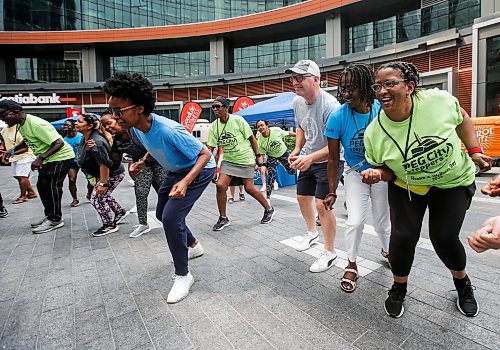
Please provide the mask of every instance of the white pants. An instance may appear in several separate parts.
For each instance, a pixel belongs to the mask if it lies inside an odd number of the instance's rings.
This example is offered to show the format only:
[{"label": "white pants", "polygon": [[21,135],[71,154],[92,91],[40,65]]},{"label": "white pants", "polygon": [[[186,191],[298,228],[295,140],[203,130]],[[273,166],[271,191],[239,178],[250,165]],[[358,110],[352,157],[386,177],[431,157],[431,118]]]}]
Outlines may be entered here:
[{"label": "white pants", "polygon": [[385,181],[373,185],[363,184],[360,174],[354,171],[344,176],[345,184],[348,218],[346,222],[346,230],[345,241],[349,261],[355,262],[358,255],[363,233],[363,230],[369,208],[369,200],[371,197],[373,225],[384,250],[388,253],[391,229],[388,196],[388,185]]}]

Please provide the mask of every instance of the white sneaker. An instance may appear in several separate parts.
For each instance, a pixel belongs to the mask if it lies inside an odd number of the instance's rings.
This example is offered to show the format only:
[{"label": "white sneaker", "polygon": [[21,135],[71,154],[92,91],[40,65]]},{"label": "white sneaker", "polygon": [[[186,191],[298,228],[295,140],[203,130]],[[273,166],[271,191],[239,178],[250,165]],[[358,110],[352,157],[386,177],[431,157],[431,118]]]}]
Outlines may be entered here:
[{"label": "white sneaker", "polygon": [[188,247],[188,260],[196,258],[201,256],[204,254],[204,250],[200,242],[196,242],[198,243],[193,247]]},{"label": "white sneaker", "polygon": [[279,185],[278,185],[277,181],[275,181],[273,186],[273,190],[276,191],[279,189]]},{"label": "white sneaker", "polygon": [[327,250],[324,250],[319,256],[317,260],[312,264],[310,268],[310,272],[316,273],[325,271],[332,267],[333,266],[336,259],[337,259],[337,255]]},{"label": "white sneaker", "polygon": [[190,289],[194,282],[194,278],[189,271],[188,274],[184,276],[180,276],[174,275],[174,283],[167,297],[167,303],[176,303],[180,301],[186,297],[189,293]]},{"label": "white sneaker", "polygon": [[314,243],[318,241],[319,239],[319,235],[318,231],[312,232],[308,231],[303,237],[301,241],[297,244],[296,250],[299,251],[303,251],[309,249],[312,245]]},{"label": "white sneaker", "polygon": [[136,227],[135,230],[130,233],[129,237],[132,238],[136,238],[141,236],[142,235],[151,231],[151,229],[148,224],[144,225],[141,224],[133,226]]},{"label": "white sneaker", "polygon": [[128,211],[131,213],[137,213],[137,206],[135,206],[133,207]]},{"label": "white sneaker", "polygon": [[52,221],[48,219],[44,221],[43,222],[43,223],[37,227],[32,229],[32,233],[37,234],[39,234],[49,232],[57,229],[64,226],[64,222],[62,219],[59,221]]},{"label": "white sneaker", "polygon": [[267,187],[266,187],[265,183],[260,189],[261,192],[266,192]]}]

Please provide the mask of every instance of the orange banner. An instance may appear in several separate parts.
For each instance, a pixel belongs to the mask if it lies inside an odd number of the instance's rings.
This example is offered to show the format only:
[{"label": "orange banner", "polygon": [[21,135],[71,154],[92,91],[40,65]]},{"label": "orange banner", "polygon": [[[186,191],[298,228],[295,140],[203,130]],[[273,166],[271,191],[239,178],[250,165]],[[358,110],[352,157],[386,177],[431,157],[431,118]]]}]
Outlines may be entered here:
[{"label": "orange banner", "polygon": [[232,112],[233,113],[239,112],[238,111],[249,107],[255,104],[255,103],[251,98],[247,97],[240,97],[235,101]]},{"label": "orange banner", "polygon": [[181,112],[181,123],[190,134],[193,131],[194,127],[202,112],[202,107],[198,103],[192,102],[187,102],[184,106]]}]

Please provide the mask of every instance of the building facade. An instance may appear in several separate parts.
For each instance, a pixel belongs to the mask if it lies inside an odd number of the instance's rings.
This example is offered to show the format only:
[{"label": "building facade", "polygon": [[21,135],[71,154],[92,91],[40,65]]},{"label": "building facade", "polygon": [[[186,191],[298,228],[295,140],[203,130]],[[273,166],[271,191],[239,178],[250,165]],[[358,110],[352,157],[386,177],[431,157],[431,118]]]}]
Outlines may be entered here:
[{"label": "building facade", "polygon": [[[251,96],[257,101],[293,89],[284,73],[285,68],[304,58],[314,59],[322,69],[322,87],[335,91],[339,72],[350,62],[361,61],[377,66],[384,62],[399,59],[413,62],[422,74],[424,86],[446,89],[458,97],[462,106],[474,116],[500,115],[500,0],[326,0],[292,1],[180,0],[60,0],[36,1],[0,0],[0,98],[14,98],[22,102],[28,110],[52,120],[65,116],[67,107],[99,112],[106,104],[106,97],[100,90],[103,81],[117,71],[139,72],[151,79],[157,91],[158,109],[161,114],[176,119],[184,102],[194,100],[207,107],[216,95],[225,95],[230,97]],[[211,119],[208,108],[202,117]]]}]

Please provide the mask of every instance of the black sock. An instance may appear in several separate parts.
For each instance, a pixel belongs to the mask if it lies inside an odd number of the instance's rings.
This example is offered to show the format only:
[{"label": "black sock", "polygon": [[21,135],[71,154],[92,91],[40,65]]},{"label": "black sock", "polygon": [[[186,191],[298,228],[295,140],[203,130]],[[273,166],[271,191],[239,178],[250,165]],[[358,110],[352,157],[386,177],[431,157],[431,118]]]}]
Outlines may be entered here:
[{"label": "black sock", "polygon": [[402,289],[406,291],[407,289],[407,282],[402,283],[394,282],[393,287],[400,289]]},{"label": "black sock", "polygon": [[454,284],[456,288],[464,288],[468,281],[470,281],[467,275],[462,279],[459,279],[453,278]]}]

